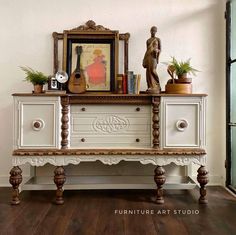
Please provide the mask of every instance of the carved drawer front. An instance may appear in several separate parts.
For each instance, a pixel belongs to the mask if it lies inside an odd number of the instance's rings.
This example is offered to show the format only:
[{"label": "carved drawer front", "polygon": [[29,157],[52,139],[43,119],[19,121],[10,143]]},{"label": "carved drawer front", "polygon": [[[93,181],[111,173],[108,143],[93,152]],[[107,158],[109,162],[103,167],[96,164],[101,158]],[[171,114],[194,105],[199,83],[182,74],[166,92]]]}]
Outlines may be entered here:
[{"label": "carved drawer front", "polygon": [[162,97],[161,100],[161,147],[164,148],[189,148],[200,148],[204,147],[205,137],[205,97]]},{"label": "carved drawer front", "polygon": [[71,105],[71,130],[70,145],[72,148],[83,147],[151,147],[151,107],[148,105],[139,105],[141,106],[133,105]]},{"label": "carved drawer front", "polygon": [[15,138],[16,148],[59,148],[59,137],[60,129],[59,122],[60,108],[59,101],[57,97],[15,97]]}]

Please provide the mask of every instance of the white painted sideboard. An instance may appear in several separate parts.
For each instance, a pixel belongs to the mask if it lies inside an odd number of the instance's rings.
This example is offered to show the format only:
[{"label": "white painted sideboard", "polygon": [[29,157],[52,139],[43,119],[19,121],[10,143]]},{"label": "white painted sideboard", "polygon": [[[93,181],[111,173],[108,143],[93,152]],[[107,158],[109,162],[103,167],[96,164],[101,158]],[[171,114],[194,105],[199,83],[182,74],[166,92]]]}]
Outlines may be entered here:
[{"label": "white painted sideboard", "polygon": [[13,193],[12,204],[20,204],[18,188],[22,180],[20,165],[28,163],[34,166],[41,166],[49,163],[56,166],[54,180],[57,187],[56,198],[56,204],[63,204],[63,186],[66,180],[64,166],[70,164],[78,164],[82,162],[93,162],[98,160],[105,164],[117,164],[121,161],[137,161],[143,164],[151,164],[156,165],[154,179],[157,185],[157,203],[163,203],[163,185],[165,181],[165,172],[163,166],[172,163],[183,166],[192,163],[200,165],[198,172],[198,181],[200,185],[200,203],[207,203],[205,186],[208,181],[208,173],[205,166],[206,161],[205,142],[205,105],[206,95],[197,94],[185,95],[169,95],[165,94],[153,95],[145,94],[131,95],[86,93],[81,95],[61,95],[43,94],[39,95],[27,94],[14,94],[14,148],[12,161],[13,167],[10,173],[10,182],[13,187]]}]

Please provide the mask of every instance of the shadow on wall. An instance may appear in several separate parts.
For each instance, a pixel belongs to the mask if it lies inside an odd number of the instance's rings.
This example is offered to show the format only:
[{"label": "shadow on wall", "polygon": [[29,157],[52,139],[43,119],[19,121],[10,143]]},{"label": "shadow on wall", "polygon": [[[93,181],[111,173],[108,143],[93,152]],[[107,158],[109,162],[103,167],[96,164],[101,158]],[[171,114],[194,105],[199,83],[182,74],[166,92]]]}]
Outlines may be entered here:
[{"label": "shadow on wall", "polygon": [[[158,28],[158,35],[162,41],[162,51],[158,68],[158,73],[160,78],[161,86],[163,89],[169,77],[169,76],[166,70],[166,65],[162,64],[162,62],[166,62],[170,60],[170,56],[175,56],[180,59],[185,59],[192,58],[192,61],[195,67],[199,69],[202,73],[198,73],[198,79],[194,87],[194,91],[198,92],[198,90],[204,93],[209,93],[214,92],[218,89],[215,88],[216,82],[222,83],[222,74],[224,77],[224,68],[221,66],[225,64],[224,52],[225,48],[224,30],[222,34],[222,29],[224,29],[224,1],[212,1],[212,3],[208,3],[205,7],[199,8],[200,3],[196,3],[198,9],[193,9],[194,3],[181,6],[181,10],[176,8],[176,4],[174,4],[168,13],[171,17],[165,16],[159,25],[157,20],[156,24]],[[149,30],[147,30],[146,26],[140,26],[140,29],[132,34],[130,38],[138,38],[139,35],[144,33],[147,34],[146,39],[149,35]],[[142,58],[146,49],[145,44],[140,41],[136,45],[140,44],[143,48],[143,52],[140,52],[139,58]],[[214,77],[214,82],[206,82],[206,78],[208,79],[210,72],[212,80]],[[135,65],[140,67],[140,62]]]},{"label": "shadow on wall", "polygon": [[[222,1],[222,6],[220,6],[218,0],[210,4],[207,8],[189,13],[186,10],[186,14],[181,14],[175,17],[174,23],[168,20],[162,25],[162,30],[165,34],[166,31],[169,32],[173,30],[176,31],[179,27],[183,28],[185,24],[190,24],[197,23],[192,26],[201,30],[201,35],[198,36],[201,52],[200,54],[207,56],[207,64],[202,64],[203,68],[201,68],[203,74],[207,70],[211,70],[208,72],[216,72],[216,68],[221,69],[221,73],[224,69],[223,67],[225,63],[225,31],[222,32],[222,27],[224,30],[224,1]],[[204,17],[209,19],[209,20],[207,25],[202,25],[200,19]],[[184,46],[185,37],[188,41],[188,33],[186,30],[186,34],[181,38]],[[221,79],[221,77],[219,76],[214,79]],[[207,39],[208,38],[209,43],[206,43]],[[206,61],[205,59],[201,61]],[[197,49],[199,50],[199,46]],[[205,84],[204,82],[203,88]],[[194,51],[194,44],[193,49]]]},{"label": "shadow on wall", "polygon": [[[202,17],[205,16],[209,17],[210,14],[214,20],[215,18],[215,12],[216,14],[218,7],[219,9],[219,3],[218,1],[214,1],[205,8],[203,8],[200,10],[196,10],[193,12],[188,12],[187,9],[185,14],[182,13],[178,16],[176,15],[174,23],[174,28],[179,25],[182,27],[183,27],[183,23],[185,24],[191,20],[197,20]],[[168,30],[173,28],[173,22],[169,21],[167,17],[166,23],[162,24],[162,27]],[[186,9],[188,8],[185,5]],[[191,6],[191,10],[193,9]],[[171,15],[171,12],[170,13]]]}]

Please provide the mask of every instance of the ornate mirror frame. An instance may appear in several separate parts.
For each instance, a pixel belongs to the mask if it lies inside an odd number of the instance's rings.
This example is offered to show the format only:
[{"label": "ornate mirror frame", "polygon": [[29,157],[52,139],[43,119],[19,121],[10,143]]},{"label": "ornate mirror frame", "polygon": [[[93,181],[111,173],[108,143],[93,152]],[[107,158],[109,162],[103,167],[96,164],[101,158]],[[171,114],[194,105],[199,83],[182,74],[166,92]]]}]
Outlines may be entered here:
[{"label": "ornate mirror frame", "polygon": [[101,25],[96,25],[95,21],[89,20],[84,24],[70,30],[65,30],[61,33],[53,32],[52,36],[53,36],[54,47],[53,52],[54,50],[53,57],[53,73],[55,74],[59,69],[59,58],[58,54],[59,46],[58,44],[59,40],[63,40],[63,58],[62,69],[66,72],[68,65],[67,57],[68,39],[87,39],[91,40],[102,39],[100,40],[107,39],[114,39],[115,44],[114,61],[115,59],[114,68],[114,81],[116,77],[118,72],[118,55],[119,47],[118,43],[120,39],[124,44],[124,69],[123,73],[127,75],[128,69],[128,45],[130,34],[128,33],[119,34],[118,31],[111,30]]}]

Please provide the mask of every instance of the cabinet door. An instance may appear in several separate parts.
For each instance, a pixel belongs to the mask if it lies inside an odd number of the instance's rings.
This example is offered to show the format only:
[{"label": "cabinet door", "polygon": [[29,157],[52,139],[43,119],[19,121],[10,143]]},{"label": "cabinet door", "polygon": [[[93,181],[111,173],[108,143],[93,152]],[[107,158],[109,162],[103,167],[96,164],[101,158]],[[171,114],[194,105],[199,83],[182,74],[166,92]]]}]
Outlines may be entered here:
[{"label": "cabinet door", "polygon": [[205,103],[203,97],[162,97],[161,106],[161,148],[200,148],[204,147],[205,137],[205,117],[204,119],[205,111]]},{"label": "cabinet door", "polygon": [[60,111],[59,98],[57,97],[15,97],[15,126],[16,148],[25,148],[59,148],[59,135],[60,131],[59,122]]}]

